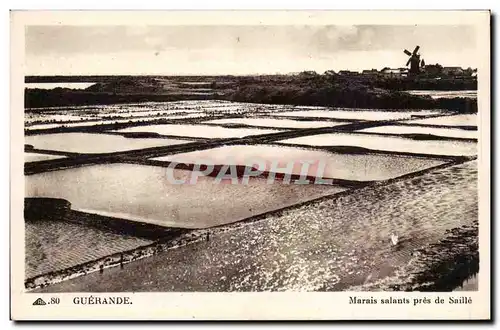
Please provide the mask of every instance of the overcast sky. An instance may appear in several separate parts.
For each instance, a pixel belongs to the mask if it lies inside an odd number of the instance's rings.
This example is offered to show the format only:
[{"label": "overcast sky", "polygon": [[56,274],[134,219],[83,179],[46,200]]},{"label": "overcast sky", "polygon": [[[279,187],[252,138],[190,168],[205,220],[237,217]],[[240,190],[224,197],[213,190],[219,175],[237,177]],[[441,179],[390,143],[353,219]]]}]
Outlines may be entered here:
[{"label": "overcast sky", "polygon": [[477,59],[475,30],[473,26],[311,26],[30,26],[26,28],[26,75],[144,74],[232,74],[285,73],[309,70],[314,70],[320,73],[330,69],[337,71],[343,69],[359,70],[363,69],[404,66],[408,57],[402,51],[406,48],[412,52],[416,44],[421,46],[420,54],[427,64],[439,63],[445,66],[475,67]]}]

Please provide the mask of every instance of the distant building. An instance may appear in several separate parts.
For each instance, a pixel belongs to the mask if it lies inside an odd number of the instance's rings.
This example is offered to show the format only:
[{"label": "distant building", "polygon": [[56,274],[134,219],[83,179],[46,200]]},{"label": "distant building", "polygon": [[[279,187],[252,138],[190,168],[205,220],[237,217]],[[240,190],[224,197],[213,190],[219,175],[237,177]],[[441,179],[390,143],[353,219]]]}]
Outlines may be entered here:
[{"label": "distant building", "polygon": [[362,75],[373,76],[377,76],[379,75],[379,71],[376,69],[372,69],[370,70],[364,70],[362,71]]},{"label": "distant building", "polygon": [[357,75],[360,73],[356,72],[347,70],[342,70],[338,72],[339,75],[348,76]]},{"label": "distant building", "polygon": [[437,64],[428,64],[430,65],[426,65],[423,71],[428,75],[433,76],[438,76],[442,74],[443,67],[441,65]]},{"label": "distant building", "polygon": [[442,70],[442,74],[446,75],[450,75],[457,76],[462,75],[464,74],[464,70],[460,67],[443,67]]},{"label": "distant building", "polygon": [[392,78],[396,78],[403,77],[407,76],[408,72],[408,69],[406,68],[394,68],[384,67],[380,72],[381,75],[385,77]]},{"label": "distant building", "polygon": [[317,76],[318,74],[317,72],[313,71],[302,71],[304,72],[300,72],[299,75],[302,76]]},{"label": "distant building", "polygon": [[326,75],[332,76],[337,74],[336,73],[334,70],[333,70],[328,70],[323,73]]}]

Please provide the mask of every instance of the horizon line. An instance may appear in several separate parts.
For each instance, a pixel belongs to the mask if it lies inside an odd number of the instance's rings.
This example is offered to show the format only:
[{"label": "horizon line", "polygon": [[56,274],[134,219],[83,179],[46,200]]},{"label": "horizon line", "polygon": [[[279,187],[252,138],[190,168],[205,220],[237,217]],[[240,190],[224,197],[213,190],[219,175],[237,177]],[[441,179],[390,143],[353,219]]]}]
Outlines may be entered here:
[{"label": "horizon line", "polygon": [[[60,76],[64,77],[93,76],[203,76],[207,77],[224,76],[256,76],[289,75],[293,75],[303,73],[314,72],[320,75],[325,73],[329,71],[332,71],[337,73],[341,71],[348,71],[352,72],[361,73],[365,70],[374,70],[380,71],[385,68],[396,69],[409,68],[403,67],[397,67],[393,68],[389,67],[385,67],[381,69],[369,68],[360,70],[344,69],[335,70],[331,69],[320,72],[313,70],[309,70],[295,71],[283,73],[278,72],[272,73],[227,73],[207,74],[185,73],[109,73],[97,74],[93,73],[83,74],[25,74],[24,77],[55,77]],[[459,67],[463,69],[469,69],[477,70],[477,68],[452,65],[453,66],[443,66],[443,68],[450,67]],[[429,65],[435,65],[434,63]]]}]

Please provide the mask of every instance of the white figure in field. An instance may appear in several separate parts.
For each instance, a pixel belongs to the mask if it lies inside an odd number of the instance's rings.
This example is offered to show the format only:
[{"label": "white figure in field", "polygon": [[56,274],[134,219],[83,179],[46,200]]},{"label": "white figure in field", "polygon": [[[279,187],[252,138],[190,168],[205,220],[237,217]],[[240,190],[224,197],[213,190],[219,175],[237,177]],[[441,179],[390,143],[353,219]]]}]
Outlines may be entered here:
[{"label": "white figure in field", "polygon": [[399,239],[398,235],[397,235],[394,233],[392,233],[391,236],[391,241],[393,246],[397,246],[397,245],[399,241]]}]

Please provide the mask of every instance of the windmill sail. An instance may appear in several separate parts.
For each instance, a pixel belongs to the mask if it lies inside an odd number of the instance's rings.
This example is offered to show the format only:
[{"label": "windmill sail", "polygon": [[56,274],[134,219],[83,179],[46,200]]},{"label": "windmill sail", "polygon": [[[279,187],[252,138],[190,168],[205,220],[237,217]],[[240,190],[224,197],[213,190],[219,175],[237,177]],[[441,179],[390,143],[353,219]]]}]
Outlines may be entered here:
[{"label": "windmill sail", "polygon": [[414,74],[418,74],[420,71],[420,56],[418,53],[420,46],[417,45],[414,49],[412,54],[406,49],[404,49],[404,53],[408,56],[409,56],[406,66],[410,66],[410,73]]}]

